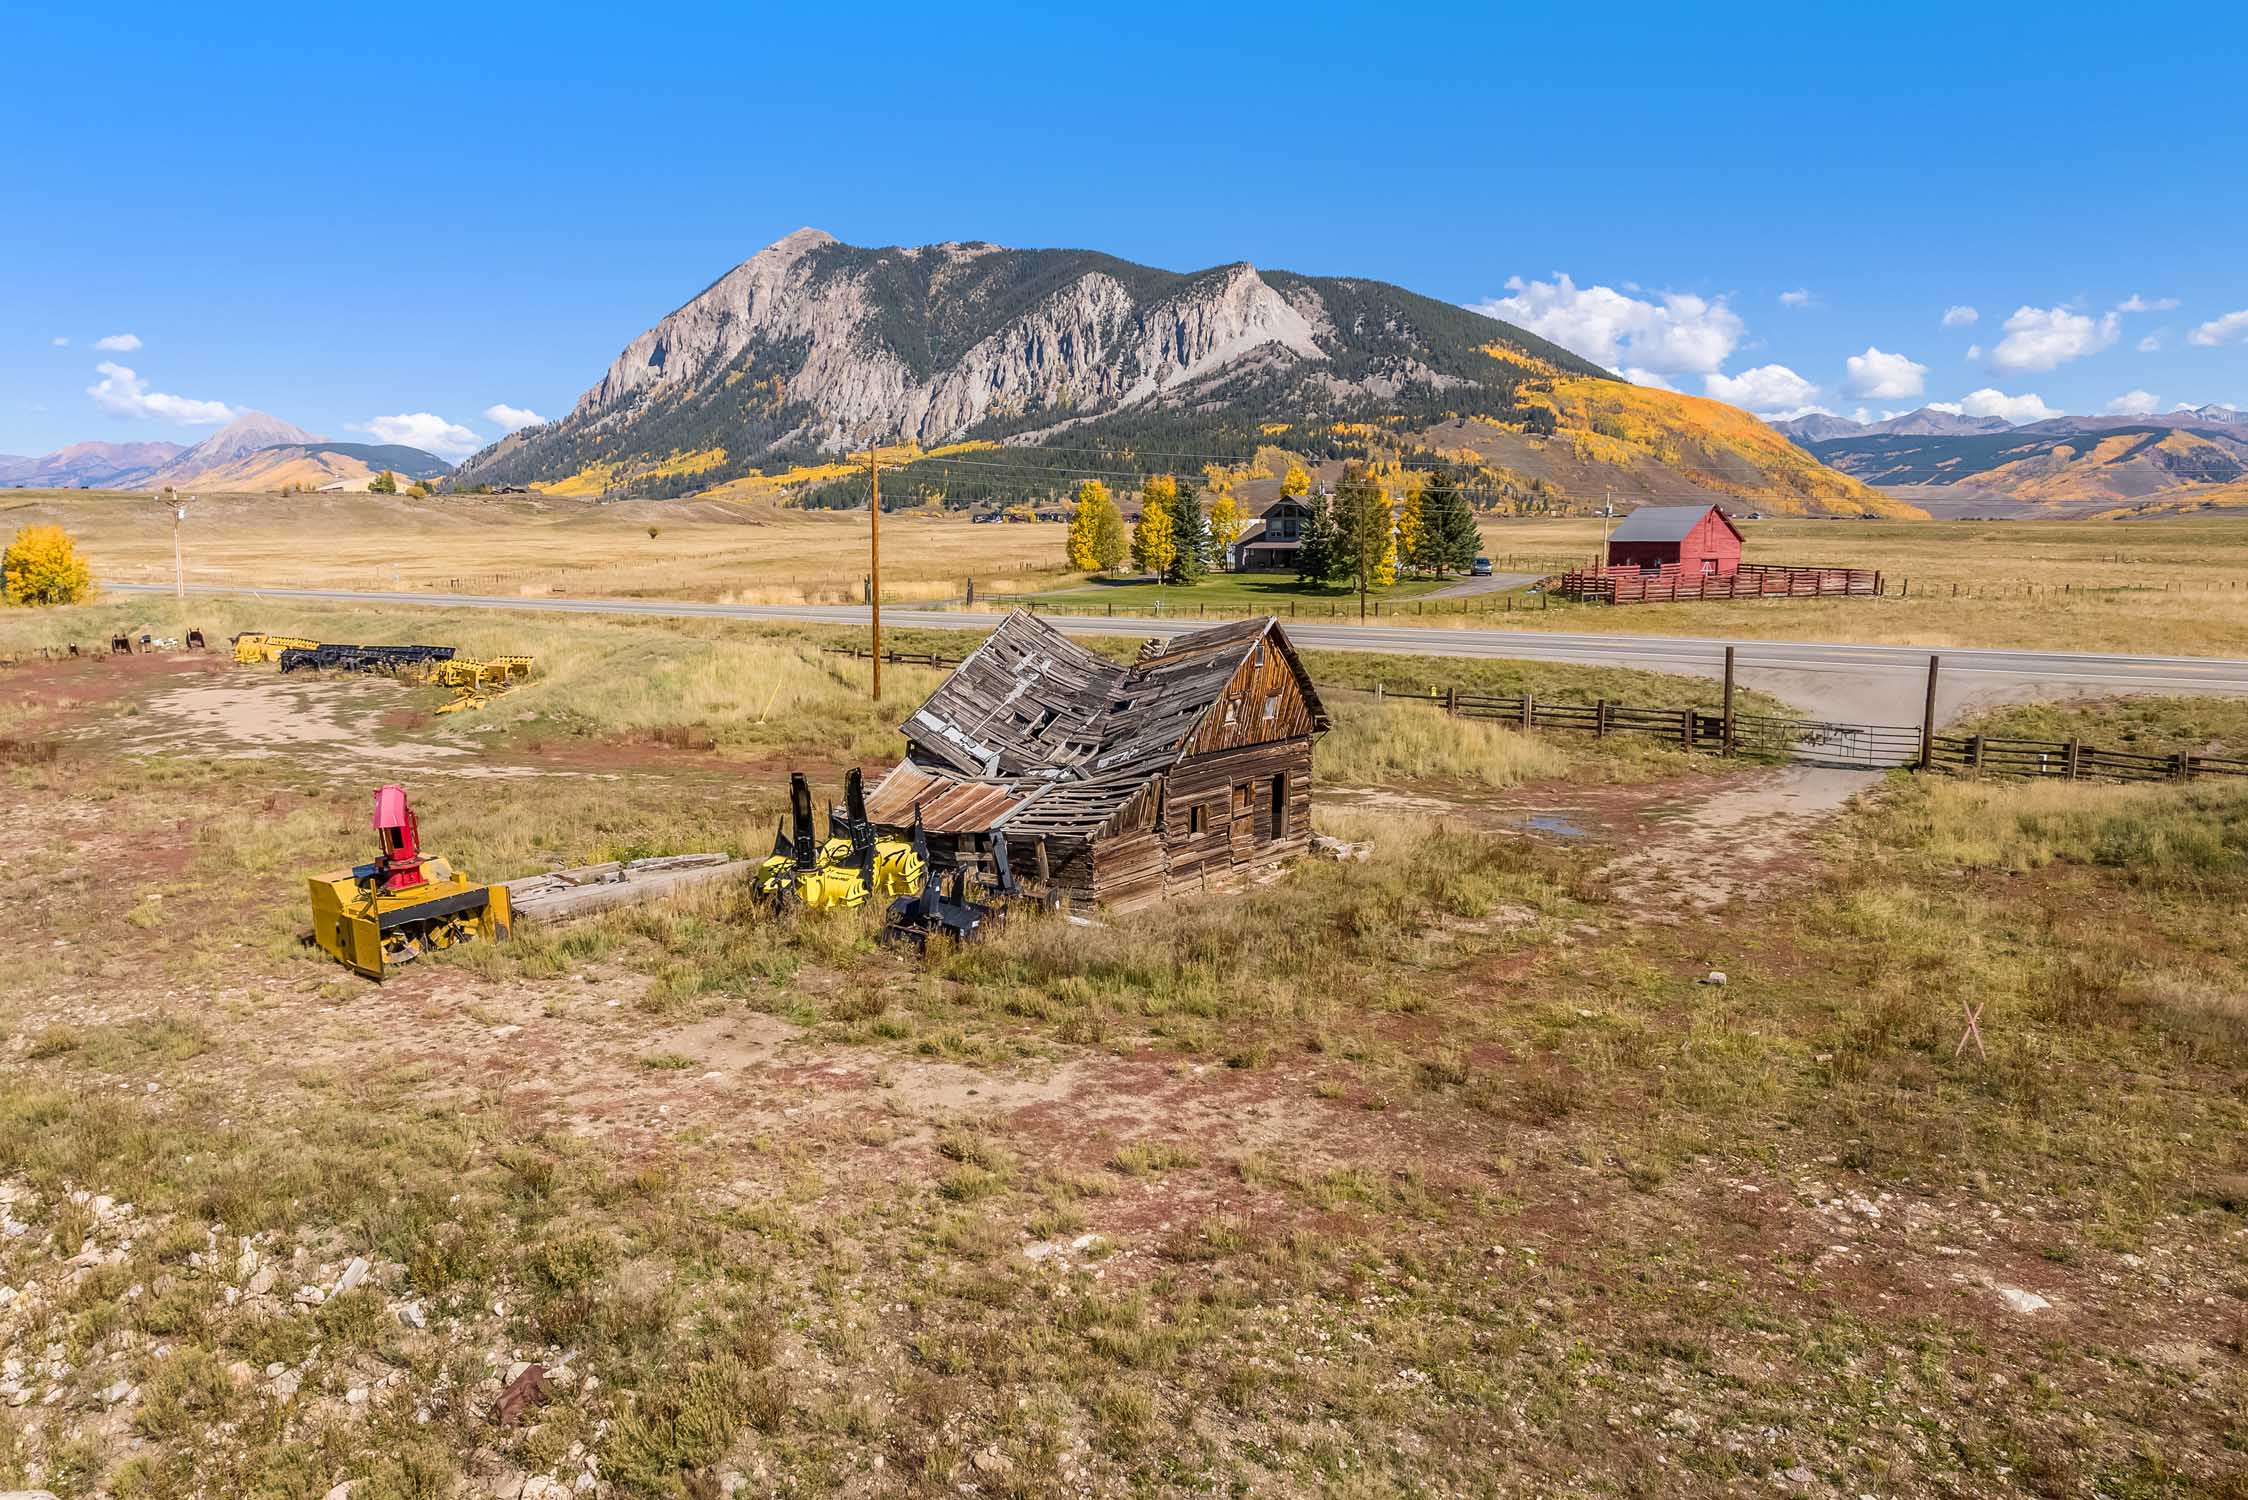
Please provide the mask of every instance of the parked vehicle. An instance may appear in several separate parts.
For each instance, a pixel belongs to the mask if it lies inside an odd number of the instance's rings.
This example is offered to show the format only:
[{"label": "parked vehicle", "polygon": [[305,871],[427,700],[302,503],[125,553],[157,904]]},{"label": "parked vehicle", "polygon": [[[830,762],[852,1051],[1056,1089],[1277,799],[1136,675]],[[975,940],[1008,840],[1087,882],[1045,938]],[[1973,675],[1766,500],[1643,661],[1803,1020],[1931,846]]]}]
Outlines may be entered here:
[{"label": "parked vehicle", "polygon": [[1479,556],[1474,559],[1470,571],[1472,577],[1488,577],[1493,575],[1493,566],[1489,557]]}]

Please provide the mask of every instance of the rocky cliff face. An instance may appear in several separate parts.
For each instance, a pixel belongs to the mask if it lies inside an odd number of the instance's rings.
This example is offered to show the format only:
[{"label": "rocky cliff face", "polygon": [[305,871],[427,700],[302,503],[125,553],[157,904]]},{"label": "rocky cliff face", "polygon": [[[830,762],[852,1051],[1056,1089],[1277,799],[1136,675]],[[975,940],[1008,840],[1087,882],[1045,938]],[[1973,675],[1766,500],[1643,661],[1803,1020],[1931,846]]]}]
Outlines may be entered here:
[{"label": "rocky cliff face", "polygon": [[1509,368],[1480,351],[1495,342],[1576,373],[1603,373],[1518,329],[1375,282],[1324,282],[1235,264],[1188,275],[1159,271],[1088,251],[1020,251],[974,242],[866,251],[805,228],[767,247],[632,341],[561,422],[494,446],[462,466],[460,480],[554,480],[593,464],[658,463],[668,454],[725,448],[727,472],[802,460],[875,443],[915,441],[927,447],[987,435],[1021,441],[1106,416],[1146,409],[1241,404],[1248,385],[1273,412],[1289,408],[1290,391],[1331,405],[1505,379]]}]

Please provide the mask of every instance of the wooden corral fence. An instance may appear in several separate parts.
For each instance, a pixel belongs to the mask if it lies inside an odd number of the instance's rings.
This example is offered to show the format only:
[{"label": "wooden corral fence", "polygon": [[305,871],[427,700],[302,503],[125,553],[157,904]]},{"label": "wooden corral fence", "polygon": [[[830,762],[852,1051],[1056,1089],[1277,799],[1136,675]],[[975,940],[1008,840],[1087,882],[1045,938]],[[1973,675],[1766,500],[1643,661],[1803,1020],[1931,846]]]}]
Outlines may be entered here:
[{"label": "wooden corral fence", "polygon": [[1605,604],[1703,601],[1769,597],[1812,598],[1882,595],[1885,587],[1880,571],[1843,567],[1742,564],[1733,574],[1687,574],[1674,564],[1652,571],[1634,567],[1603,567],[1565,572],[1552,589],[1558,597]]},{"label": "wooden corral fence", "polygon": [[2157,755],[2106,749],[2071,740],[2056,741],[1978,736],[1936,736],[1932,739],[1933,763],[1939,768],[1993,775],[2134,781],[2187,781],[2204,778],[2248,776],[2248,759],[2197,755],[2185,752]]}]

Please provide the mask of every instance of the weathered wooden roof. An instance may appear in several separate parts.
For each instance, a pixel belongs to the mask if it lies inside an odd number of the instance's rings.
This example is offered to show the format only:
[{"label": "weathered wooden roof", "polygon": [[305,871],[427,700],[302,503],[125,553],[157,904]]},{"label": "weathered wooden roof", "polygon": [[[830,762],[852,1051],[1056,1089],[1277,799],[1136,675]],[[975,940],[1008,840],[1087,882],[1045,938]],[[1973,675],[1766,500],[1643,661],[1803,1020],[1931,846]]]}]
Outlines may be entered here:
[{"label": "weathered wooden roof", "polygon": [[903,761],[891,769],[867,795],[869,821],[886,828],[910,828],[918,811],[924,828],[931,834],[989,833],[1002,831],[1015,838],[1087,839],[1141,794],[1150,792],[1154,783],[1146,775],[1126,775],[1079,781],[985,779],[962,777]]},{"label": "weathered wooden roof", "polygon": [[1176,762],[1241,665],[1268,642],[1283,654],[1295,674],[1318,731],[1330,722],[1290,643],[1271,617],[1221,625],[1174,638],[1126,666],[1081,648],[1037,616],[1018,609],[1004,620],[901,727],[923,758],[968,779],[1086,781],[1158,771]]}]

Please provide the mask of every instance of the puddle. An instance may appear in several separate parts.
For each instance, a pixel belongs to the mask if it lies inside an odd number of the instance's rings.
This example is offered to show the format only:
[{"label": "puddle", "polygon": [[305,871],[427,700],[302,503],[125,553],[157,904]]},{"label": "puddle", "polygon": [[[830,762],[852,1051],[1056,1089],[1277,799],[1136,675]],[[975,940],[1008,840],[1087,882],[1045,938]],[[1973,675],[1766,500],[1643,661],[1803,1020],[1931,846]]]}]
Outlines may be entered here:
[{"label": "puddle", "polygon": [[1516,820],[1514,826],[1532,831],[1551,834],[1566,839],[1580,839],[1592,837],[1591,831],[1568,818],[1551,814],[1535,814],[1525,818]]}]

